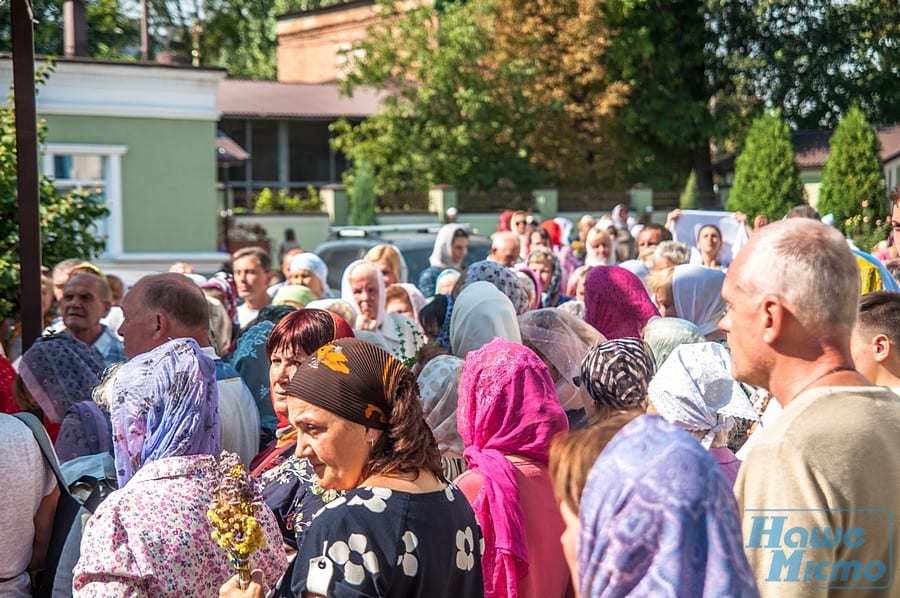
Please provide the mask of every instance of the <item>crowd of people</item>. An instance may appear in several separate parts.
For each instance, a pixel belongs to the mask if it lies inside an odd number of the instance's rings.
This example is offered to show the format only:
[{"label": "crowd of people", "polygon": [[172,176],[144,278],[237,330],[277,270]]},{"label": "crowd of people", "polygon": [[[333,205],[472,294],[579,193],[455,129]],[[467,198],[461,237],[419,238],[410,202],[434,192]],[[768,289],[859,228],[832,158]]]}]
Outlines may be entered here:
[{"label": "crowd of people", "polygon": [[[623,205],[605,217],[546,221],[512,210],[501,213],[488,258],[465,266],[470,232],[461,224],[442,226],[419,280],[409,281],[406,258],[392,245],[378,245],[342,270],[341,289],[329,289],[327,263],[294,241],[282,253],[279,273],[264,249],[242,248],[221,271],[204,277],[182,262],[127,287],[89,262],[67,259],[45,275],[45,335],[22,353],[13,331],[0,359],[0,472],[8,482],[1,522],[0,596],[27,596],[51,574],[53,596],[335,596],[541,598],[584,596],[816,596],[854,590],[873,595],[895,595],[892,573],[900,566],[892,523],[900,514],[900,465],[893,462],[894,435],[900,426],[900,291],[888,268],[802,206],[780,221],[675,211],[665,224],[637,224]],[[251,480],[252,506],[257,541],[249,558],[250,580],[235,574],[233,558],[218,542],[208,513],[223,483],[222,451],[236,455]],[[117,488],[76,523],[80,539],[62,562],[53,554],[61,492],[98,462]],[[900,194],[894,194],[895,231],[882,258],[900,247]],[[36,432],[13,415],[30,411],[44,426]]]}]

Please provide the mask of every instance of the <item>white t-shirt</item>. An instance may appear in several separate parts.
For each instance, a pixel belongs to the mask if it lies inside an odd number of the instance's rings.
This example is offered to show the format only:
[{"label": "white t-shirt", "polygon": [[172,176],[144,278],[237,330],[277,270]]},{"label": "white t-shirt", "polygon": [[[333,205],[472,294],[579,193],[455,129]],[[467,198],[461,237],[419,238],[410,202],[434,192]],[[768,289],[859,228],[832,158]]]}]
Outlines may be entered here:
[{"label": "white t-shirt", "polygon": [[[240,377],[234,377],[217,381],[218,403],[220,422],[220,440],[221,448],[237,454],[245,466],[249,467],[249,463],[259,451],[260,431],[259,411],[254,399],[246,385]],[[202,347],[201,351],[213,360],[218,358],[213,347]]]},{"label": "white t-shirt", "polygon": [[238,306],[236,311],[238,323],[241,329],[245,328],[246,326],[256,318],[260,310],[256,310],[250,309],[246,303],[245,303]]}]

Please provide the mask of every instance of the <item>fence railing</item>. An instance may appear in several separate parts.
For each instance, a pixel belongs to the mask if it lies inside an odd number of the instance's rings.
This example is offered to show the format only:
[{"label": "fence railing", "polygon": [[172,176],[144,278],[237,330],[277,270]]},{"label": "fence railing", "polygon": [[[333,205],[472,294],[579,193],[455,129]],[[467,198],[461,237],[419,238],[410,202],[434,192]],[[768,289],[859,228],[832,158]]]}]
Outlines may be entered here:
[{"label": "fence railing", "polygon": [[630,196],[628,191],[604,191],[593,189],[560,189],[558,193],[558,205],[560,211],[587,211],[592,212],[609,211],[616,205],[620,203],[630,204]]},{"label": "fence railing", "polygon": [[[653,203],[654,209],[660,210],[671,209],[679,208],[680,197],[682,192],[678,191],[659,191],[653,190]],[[721,207],[721,199],[716,192],[710,192],[708,193],[698,193],[698,206]]]},{"label": "fence railing", "polygon": [[523,189],[498,189],[494,190],[457,191],[457,206],[460,212],[471,212],[500,211],[506,209],[527,211],[533,208],[534,202],[532,191]]},{"label": "fence railing", "polygon": [[428,203],[428,193],[423,191],[401,191],[383,195],[378,198],[378,206],[380,210],[389,212],[408,211],[427,211],[429,206]]}]

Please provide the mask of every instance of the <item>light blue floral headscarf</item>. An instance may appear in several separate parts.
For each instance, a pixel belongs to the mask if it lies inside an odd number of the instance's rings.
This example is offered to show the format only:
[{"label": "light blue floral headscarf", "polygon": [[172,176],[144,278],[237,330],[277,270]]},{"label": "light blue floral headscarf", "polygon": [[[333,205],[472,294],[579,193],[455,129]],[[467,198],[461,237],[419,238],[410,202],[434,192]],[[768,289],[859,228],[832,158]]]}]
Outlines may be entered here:
[{"label": "light blue floral headscarf", "polygon": [[577,550],[581,595],[594,597],[635,595],[650,596],[758,596],[758,591],[743,549],[739,511],[730,484],[714,460],[695,438],[655,415],[642,415],[617,433],[595,463],[588,477],[579,512],[582,529]]},{"label": "light blue floral headscarf", "polygon": [[215,361],[203,354],[194,339],[180,338],[168,342],[146,353],[135,356],[118,370],[112,386],[111,415],[117,476],[120,489],[146,463],[169,457],[207,454],[216,455],[220,452],[218,402]]}]

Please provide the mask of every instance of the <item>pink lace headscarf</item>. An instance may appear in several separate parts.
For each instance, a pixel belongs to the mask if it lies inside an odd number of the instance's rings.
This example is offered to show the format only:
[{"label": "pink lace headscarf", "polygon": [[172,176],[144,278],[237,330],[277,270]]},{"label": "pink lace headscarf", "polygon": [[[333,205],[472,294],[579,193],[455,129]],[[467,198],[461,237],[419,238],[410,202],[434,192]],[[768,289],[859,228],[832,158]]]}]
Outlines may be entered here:
[{"label": "pink lace headscarf", "polygon": [[466,447],[464,454],[470,470],[477,472],[483,477],[483,485],[472,506],[485,535],[485,548],[482,564],[487,596],[517,596],[517,580],[528,573],[529,561],[524,525],[524,518],[513,464],[505,456],[512,455],[544,464],[548,463],[550,443],[555,436],[568,430],[568,421],[556,395],[555,387],[547,367],[532,350],[522,345],[495,337],[491,342],[467,355],[461,376],[459,388],[457,420],[458,431]]},{"label": "pink lace headscarf", "polygon": [[585,320],[595,328],[609,340],[630,337],[641,338],[643,328],[652,317],[659,317],[659,312],[653,304],[644,285],[636,275],[626,269],[616,266],[597,266],[590,271],[585,282]]}]

